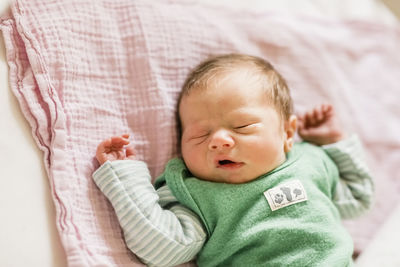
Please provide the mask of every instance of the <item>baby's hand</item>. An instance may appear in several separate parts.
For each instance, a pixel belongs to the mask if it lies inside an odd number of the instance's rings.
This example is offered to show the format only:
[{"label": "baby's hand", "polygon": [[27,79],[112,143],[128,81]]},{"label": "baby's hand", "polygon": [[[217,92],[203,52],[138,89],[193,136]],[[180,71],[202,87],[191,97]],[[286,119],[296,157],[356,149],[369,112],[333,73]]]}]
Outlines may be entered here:
[{"label": "baby's hand", "polygon": [[334,143],[341,140],[345,137],[344,131],[339,123],[336,115],[332,106],[327,104],[315,108],[312,110],[302,115],[298,116],[299,125],[298,128],[298,132],[301,138],[306,141],[320,145],[324,145]]},{"label": "baby's hand", "polygon": [[115,136],[105,140],[98,145],[96,153],[96,157],[101,166],[107,160],[111,161],[118,160],[135,160],[135,153],[133,147],[125,147],[130,143],[129,138],[129,134],[125,134],[121,136]]}]

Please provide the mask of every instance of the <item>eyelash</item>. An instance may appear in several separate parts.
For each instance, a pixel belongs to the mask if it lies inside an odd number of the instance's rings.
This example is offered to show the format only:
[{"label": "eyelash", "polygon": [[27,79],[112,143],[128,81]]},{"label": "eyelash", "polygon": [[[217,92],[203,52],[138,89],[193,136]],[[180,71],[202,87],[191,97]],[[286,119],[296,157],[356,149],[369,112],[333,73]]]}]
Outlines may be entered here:
[{"label": "eyelash", "polygon": [[254,128],[257,123],[250,123],[248,124],[237,127],[234,128],[236,132],[237,131],[240,134],[249,134],[251,133],[256,129]]},{"label": "eyelash", "polygon": [[204,142],[207,138],[209,134],[209,133],[196,137],[192,138],[192,140],[203,139],[199,142],[195,144],[200,144]]},{"label": "eyelash", "polygon": [[[206,134],[200,136],[194,137],[193,136],[192,140],[196,140],[201,139],[201,141],[196,143],[196,145],[198,145],[202,143],[206,140],[210,133],[206,133]],[[254,123],[249,123],[251,124],[241,125],[243,126],[234,127],[235,130],[245,129],[246,128],[254,125]]]},{"label": "eyelash", "polygon": [[242,129],[247,127],[253,124],[246,124],[248,125],[238,126],[240,127],[235,127],[235,129]]}]

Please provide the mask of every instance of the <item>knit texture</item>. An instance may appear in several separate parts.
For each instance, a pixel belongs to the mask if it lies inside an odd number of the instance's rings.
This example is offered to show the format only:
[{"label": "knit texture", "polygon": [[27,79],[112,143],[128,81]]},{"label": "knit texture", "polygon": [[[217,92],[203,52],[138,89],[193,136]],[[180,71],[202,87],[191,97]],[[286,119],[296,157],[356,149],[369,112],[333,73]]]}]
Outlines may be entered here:
[{"label": "knit texture", "polygon": [[[333,201],[333,197],[339,177],[337,168],[333,162],[322,149],[305,143],[295,145],[286,162],[269,173],[251,182],[243,184],[234,184],[216,183],[200,180],[189,175],[183,162],[179,159],[171,161],[166,168],[165,177],[160,179],[158,185],[165,181],[179,201],[190,208],[198,214],[206,227],[208,234],[208,239],[197,259],[198,266],[347,266],[352,264],[353,243],[349,235],[342,226],[339,213]],[[299,180],[303,185],[307,194],[308,200],[272,211],[263,193],[268,189],[279,186],[284,183],[295,179]],[[281,189],[286,195],[285,188]]]}]

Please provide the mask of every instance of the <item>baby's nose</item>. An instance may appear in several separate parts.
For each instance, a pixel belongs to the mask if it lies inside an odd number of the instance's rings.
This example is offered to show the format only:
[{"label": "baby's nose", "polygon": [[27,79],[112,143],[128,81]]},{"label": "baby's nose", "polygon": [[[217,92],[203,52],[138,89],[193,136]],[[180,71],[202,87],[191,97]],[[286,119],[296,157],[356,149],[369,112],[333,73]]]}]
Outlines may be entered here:
[{"label": "baby's nose", "polygon": [[229,132],[224,130],[220,130],[220,131],[215,132],[212,136],[211,140],[209,144],[209,149],[212,150],[224,149],[231,148],[233,147],[235,143]]}]

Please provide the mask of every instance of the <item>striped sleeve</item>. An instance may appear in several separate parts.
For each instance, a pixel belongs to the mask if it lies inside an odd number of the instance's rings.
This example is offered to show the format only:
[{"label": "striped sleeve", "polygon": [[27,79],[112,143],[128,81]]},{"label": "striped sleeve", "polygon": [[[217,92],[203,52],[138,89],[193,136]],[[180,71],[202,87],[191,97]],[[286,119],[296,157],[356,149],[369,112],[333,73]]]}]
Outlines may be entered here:
[{"label": "striped sleeve", "polygon": [[360,140],[355,134],[349,138],[333,144],[322,146],[325,151],[335,163],[338,167],[340,178],[337,184],[334,196],[334,202],[338,209],[343,219],[353,218],[359,216],[368,211],[371,206],[374,188],[374,184],[366,163]]},{"label": "striped sleeve", "polygon": [[192,260],[201,249],[206,239],[206,233],[197,215],[177,202],[167,186],[163,186],[156,191],[153,187],[148,169],[144,162],[128,160],[107,161],[92,175],[96,184],[112,204],[124,233],[125,242],[129,249],[139,257],[142,261],[150,266],[172,266]]}]

